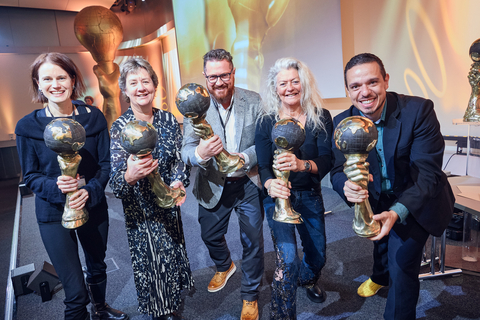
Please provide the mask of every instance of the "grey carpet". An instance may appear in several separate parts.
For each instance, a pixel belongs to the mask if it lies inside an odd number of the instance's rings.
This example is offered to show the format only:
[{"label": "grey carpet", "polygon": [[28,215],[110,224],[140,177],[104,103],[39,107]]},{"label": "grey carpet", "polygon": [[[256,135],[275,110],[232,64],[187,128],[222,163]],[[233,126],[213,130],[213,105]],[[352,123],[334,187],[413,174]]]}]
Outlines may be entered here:
[{"label": "grey carpet", "polygon": [[[356,290],[360,283],[367,279],[371,269],[372,260],[371,255],[372,245],[370,241],[355,236],[351,228],[352,218],[352,209],[348,208],[334,191],[328,188],[323,188],[325,207],[333,212],[326,215],[327,243],[327,263],[322,273],[321,281],[328,294],[327,300],[321,304],[314,304],[307,299],[304,289],[299,289],[297,296],[297,311],[299,320],[312,319],[381,319],[385,305],[387,290],[382,288],[377,296],[365,299],[358,296]],[[239,319],[242,305],[240,300],[241,262],[241,249],[237,216],[233,214],[226,238],[238,269],[224,289],[216,293],[208,293],[206,288],[215,270],[200,236],[200,230],[197,220],[197,204],[189,186],[186,203],[182,207],[182,216],[188,254],[195,281],[195,289],[185,294],[181,315],[185,319],[225,320]],[[457,277],[445,277],[422,281],[420,298],[417,308],[418,319],[480,319],[480,308],[478,304],[480,300],[480,278],[464,274]],[[137,313],[136,294],[123,219],[121,202],[107,189],[110,218],[110,229],[107,255],[108,273],[107,301],[113,306],[128,313],[133,320],[146,320],[151,318]],[[19,248],[18,266],[33,263],[38,267],[44,260],[49,261],[39,235],[34,213],[33,196],[23,199]],[[42,303],[40,296],[33,294],[21,296],[17,299],[17,320],[31,319],[48,320],[63,319],[63,289],[54,295],[52,300]],[[260,319],[269,319],[270,286],[274,269],[274,253],[269,229],[266,220],[264,226],[265,250],[265,271],[259,299]]]}]

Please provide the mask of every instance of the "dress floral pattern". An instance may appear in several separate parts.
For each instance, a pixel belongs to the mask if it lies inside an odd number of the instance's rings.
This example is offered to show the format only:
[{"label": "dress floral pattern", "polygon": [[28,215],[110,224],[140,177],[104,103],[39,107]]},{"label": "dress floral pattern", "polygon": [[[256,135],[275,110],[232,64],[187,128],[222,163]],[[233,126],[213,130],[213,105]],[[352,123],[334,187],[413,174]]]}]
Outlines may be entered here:
[{"label": "dress floral pattern", "polygon": [[[110,185],[116,197],[121,199],[124,209],[127,234],[139,306],[139,312],[156,316],[172,313],[180,308],[182,289],[190,289],[193,285],[193,280],[187,256],[179,207],[164,209],[157,206],[155,202],[155,195],[151,190],[151,185],[147,178],[142,179],[132,186],[125,181],[124,176],[127,166],[128,153],[121,147],[120,140],[121,131],[128,122],[136,119],[130,107],[126,112],[113,123],[111,130],[111,162],[112,170],[110,178]],[[186,188],[189,183],[189,167],[182,162],[180,154],[182,142],[181,128],[172,113],[154,108],[154,119],[152,124],[157,129],[158,139],[156,147],[152,153],[153,158],[159,160],[158,171],[165,183],[169,186],[173,181],[180,180]]]}]

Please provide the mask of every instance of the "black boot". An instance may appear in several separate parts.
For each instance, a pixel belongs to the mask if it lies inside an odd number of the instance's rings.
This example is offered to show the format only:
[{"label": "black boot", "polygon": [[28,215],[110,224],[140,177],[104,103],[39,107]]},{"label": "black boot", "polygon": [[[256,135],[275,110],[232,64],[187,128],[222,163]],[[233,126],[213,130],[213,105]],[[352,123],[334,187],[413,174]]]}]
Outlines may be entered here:
[{"label": "black boot", "polygon": [[99,283],[95,284],[91,284],[87,283],[87,286],[91,301],[92,305],[91,310],[91,320],[127,320],[129,319],[128,315],[121,311],[112,308],[105,302],[105,298],[107,279]]},{"label": "black boot", "polygon": [[313,302],[317,303],[321,303],[325,301],[327,295],[325,291],[320,287],[318,283],[311,288],[307,288],[306,293],[307,293],[307,297]]}]

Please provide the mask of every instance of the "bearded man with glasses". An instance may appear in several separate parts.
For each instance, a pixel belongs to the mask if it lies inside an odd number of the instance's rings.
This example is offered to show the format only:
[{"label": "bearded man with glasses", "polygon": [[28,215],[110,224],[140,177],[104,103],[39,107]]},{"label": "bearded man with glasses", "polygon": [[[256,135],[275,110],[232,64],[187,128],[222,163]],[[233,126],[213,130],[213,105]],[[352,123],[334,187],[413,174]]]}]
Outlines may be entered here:
[{"label": "bearded man with glasses", "polygon": [[[260,97],[258,93],[235,87],[235,70],[231,54],[223,49],[214,49],[204,55],[204,74],[211,101],[205,119],[210,125],[215,135],[207,140],[200,139],[189,120],[184,122],[184,137],[182,151],[182,160],[189,165],[198,167],[193,192],[199,203],[198,219],[201,227],[201,236],[217,269],[217,271],[208,285],[208,292],[216,292],[224,288],[229,278],[236,272],[236,267],[232,259],[224,236],[227,232],[230,215],[234,208],[238,217],[240,228],[240,235],[243,248],[241,294],[243,304],[241,320],[258,320],[258,304],[259,288],[264,269],[263,218],[263,207],[260,197],[260,183],[257,166],[257,158],[254,144],[255,124],[260,108]],[[243,167],[232,173],[225,174],[219,171],[215,158],[223,149],[242,158],[245,162]],[[195,127],[196,131],[202,127]]]}]

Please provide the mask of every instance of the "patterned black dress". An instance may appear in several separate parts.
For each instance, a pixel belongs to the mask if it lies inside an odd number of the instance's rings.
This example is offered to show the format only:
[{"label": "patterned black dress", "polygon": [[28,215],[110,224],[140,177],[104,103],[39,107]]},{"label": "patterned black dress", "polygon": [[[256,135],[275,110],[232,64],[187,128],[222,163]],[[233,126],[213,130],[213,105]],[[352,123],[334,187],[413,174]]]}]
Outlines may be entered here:
[{"label": "patterned black dress", "polygon": [[[151,190],[151,185],[147,178],[142,179],[132,186],[125,181],[124,176],[127,166],[127,161],[129,154],[120,146],[120,134],[126,123],[136,119],[131,107],[113,123],[111,130],[111,161],[112,171],[110,177],[110,185],[116,197],[122,199],[125,215],[125,221],[139,306],[138,311],[145,314],[152,314],[157,317],[180,309],[182,289],[190,289],[194,284],[186,251],[180,212],[180,208],[165,209],[158,207],[154,201],[155,195]],[[167,185],[176,180],[182,181],[186,188],[189,183],[189,167],[182,162],[180,154],[182,142],[182,134],[178,123],[171,113],[154,108],[154,115],[153,126],[157,129],[158,137],[157,145],[152,154],[153,158],[159,160],[158,171]]]}]

